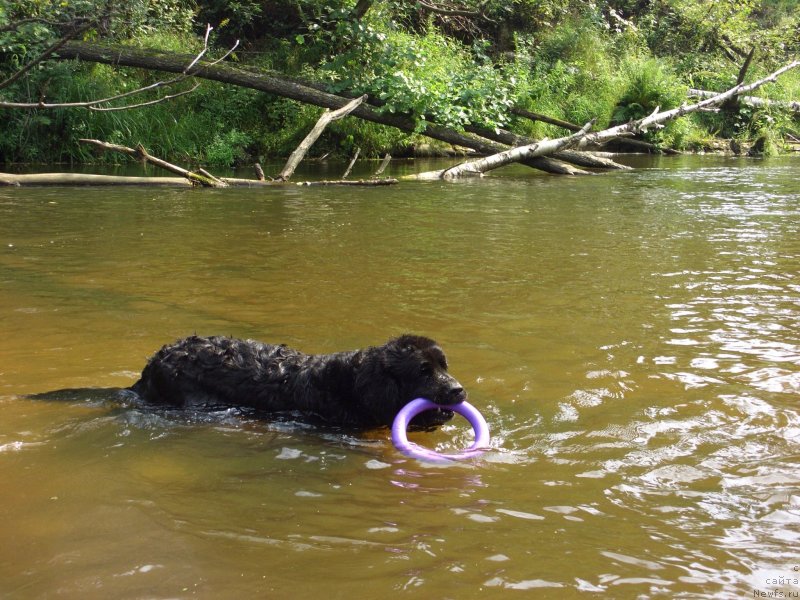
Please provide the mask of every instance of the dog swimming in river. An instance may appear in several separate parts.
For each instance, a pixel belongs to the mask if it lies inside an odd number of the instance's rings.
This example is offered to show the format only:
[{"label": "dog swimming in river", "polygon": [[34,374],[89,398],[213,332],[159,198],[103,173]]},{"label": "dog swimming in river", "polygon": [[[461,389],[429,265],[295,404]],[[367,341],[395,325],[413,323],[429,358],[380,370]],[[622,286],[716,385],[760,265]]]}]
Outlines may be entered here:
[{"label": "dog swimming in river", "polygon": [[138,381],[128,389],[148,405],[187,408],[210,408],[233,407],[251,409],[266,416],[283,414],[320,421],[330,425],[367,429],[391,425],[399,410],[414,398],[424,397],[440,405],[439,409],[420,414],[411,422],[415,427],[426,428],[436,427],[452,418],[454,412],[447,407],[466,400],[467,395],[460,383],[449,373],[445,354],[434,340],[421,336],[406,334],[390,340],[383,345],[329,354],[307,354],[285,346],[219,336],[207,337],[191,336],[162,347],[146,364]]}]

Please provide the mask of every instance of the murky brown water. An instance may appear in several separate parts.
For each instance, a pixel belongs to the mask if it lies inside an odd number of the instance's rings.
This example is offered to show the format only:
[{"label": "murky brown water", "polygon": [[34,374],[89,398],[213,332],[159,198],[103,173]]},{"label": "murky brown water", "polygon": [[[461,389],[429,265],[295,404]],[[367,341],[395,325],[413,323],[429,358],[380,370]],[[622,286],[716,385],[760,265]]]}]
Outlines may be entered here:
[{"label": "murky brown water", "polygon": [[[4,598],[356,598],[633,597],[750,598],[763,591],[800,598],[800,165],[795,159],[761,162],[679,157],[645,164],[636,172],[575,179],[529,176],[524,170],[468,184],[404,184],[393,188],[188,191],[93,189],[0,189],[0,595]],[[102,393],[59,402],[33,401],[21,395],[66,388],[127,386],[159,345],[193,332],[251,337],[320,353],[376,344],[407,330],[437,338],[492,429],[494,447],[478,462],[450,467],[424,465],[393,450],[386,430],[357,436],[298,425],[256,422],[229,412],[206,415],[143,412],[109,403]],[[459,422],[433,434],[414,434],[415,441],[450,451],[469,443],[470,433]]]}]

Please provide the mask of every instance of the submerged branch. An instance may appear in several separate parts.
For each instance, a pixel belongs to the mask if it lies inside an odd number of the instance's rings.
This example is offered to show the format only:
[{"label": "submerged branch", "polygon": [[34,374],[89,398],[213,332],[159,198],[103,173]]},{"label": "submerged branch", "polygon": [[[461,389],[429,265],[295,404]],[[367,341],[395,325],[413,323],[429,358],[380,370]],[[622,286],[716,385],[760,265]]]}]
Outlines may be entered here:
[{"label": "submerged branch", "polygon": [[105,142],[93,139],[80,139],[79,142],[91,144],[99,147],[104,150],[117,152],[126,154],[144,162],[148,162],[169,172],[177,174],[184,177],[192,183],[206,187],[227,187],[223,181],[190,171],[153,156],[149,155],[141,144],[134,149],[129,147]]}]

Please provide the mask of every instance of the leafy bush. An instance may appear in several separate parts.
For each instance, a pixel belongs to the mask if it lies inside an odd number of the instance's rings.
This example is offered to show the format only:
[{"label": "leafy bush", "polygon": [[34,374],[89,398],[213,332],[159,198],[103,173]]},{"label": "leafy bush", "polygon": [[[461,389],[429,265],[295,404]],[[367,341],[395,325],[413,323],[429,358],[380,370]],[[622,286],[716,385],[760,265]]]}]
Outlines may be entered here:
[{"label": "leafy bush", "polygon": [[620,71],[621,84],[624,90],[621,97],[618,101],[613,116],[613,123],[622,123],[644,117],[651,113],[656,109],[667,110],[677,107],[686,100],[688,87],[681,82],[672,70],[667,67],[665,61],[650,57],[646,58],[635,57],[622,63]]},{"label": "leafy bush", "polygon": [[233,128],[232,130],[216,134],[210,144],[206,149],[205,154],[206,162],[214,166],[231,167],[235,164],[243,160],[246,156],[245,148],[251,143],[250,137],[246,134]]},{"label": "leafy bush", "polygon": [[334,91],[347,89],[360,93],[367,93],[382,103],[382,110],[391,113],[403,113],[414,117],[421,132],[429,121],[458,129],[471,122],[492,127],[505,125],[509,119],[508,111],[515,99],[515,79],[506,65],[493,64],[479,45],[470,49],[442,35],[433,27],[421,36],[396,30],[381,34],[365,27],[358,49],[340,54],[323,64],[320,71],[332,84]]},{"label": "leafy bush", "polygon": [[[518,47],[521,51],[518,60],[529,64],[530,73],[525,79],[527,87],[521,95],[525,103],[531,110],[578,124],[597,118],[599,127],[606,125],[611,119],[616,102],[620,95],[617,71],[616,50],[612,42],[597,25],[587,20],[577,20],[561,26],[536,39],[519,35]],[[531,133],[538,137],[563,134],[563,130],[537,124],[532,128]]]}]

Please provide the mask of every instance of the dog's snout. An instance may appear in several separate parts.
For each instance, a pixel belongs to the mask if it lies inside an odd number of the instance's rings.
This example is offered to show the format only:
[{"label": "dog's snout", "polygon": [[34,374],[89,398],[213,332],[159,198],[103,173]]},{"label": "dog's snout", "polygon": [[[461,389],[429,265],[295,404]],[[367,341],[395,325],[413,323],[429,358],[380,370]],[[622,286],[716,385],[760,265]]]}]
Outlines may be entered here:
[{"label": "dog's snout", "polygon": [[446,394],[445,403],[448,404],[456,404],[466,400],[467,394],[463,387],[457,382],[454,382],[452,386],[447,390]]}]

